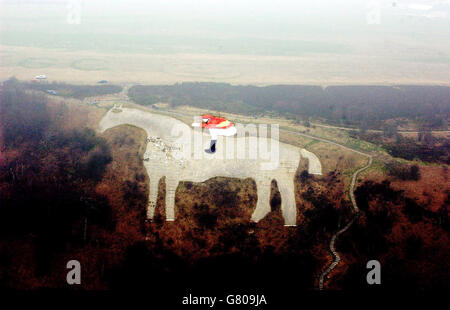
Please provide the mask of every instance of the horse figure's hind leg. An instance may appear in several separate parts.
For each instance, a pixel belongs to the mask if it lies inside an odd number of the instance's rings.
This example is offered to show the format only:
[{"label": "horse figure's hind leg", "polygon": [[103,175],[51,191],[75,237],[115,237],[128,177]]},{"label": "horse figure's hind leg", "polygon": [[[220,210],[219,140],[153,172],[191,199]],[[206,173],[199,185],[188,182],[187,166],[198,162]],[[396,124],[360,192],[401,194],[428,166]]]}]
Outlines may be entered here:
[{"label": "horse figure's hind leg", "polygon": [[276,180],[277,182],[281,197],[281,206],[282,212],[285,222],[285,226],[296,226],[296,216],[297,214],[295,197],[293,177],[288,176],[284,176]]},{"label": "horse figure's hind leg", "polygon": [[270,197],[271,183],[271,179],[266,177],[267,178],[258,179],[256,180],[257,192],[257,203],[256,208],[251,217],[252,221],[257,222],[263,218],[271,211],[270,206]]},{"label": "horse figure's hind leg", "polygon": [[174,221],[175,219],[175,193],[178,186],[178,180],[174,179],[175,178],[166,177],[166,220],[169,221]]}]

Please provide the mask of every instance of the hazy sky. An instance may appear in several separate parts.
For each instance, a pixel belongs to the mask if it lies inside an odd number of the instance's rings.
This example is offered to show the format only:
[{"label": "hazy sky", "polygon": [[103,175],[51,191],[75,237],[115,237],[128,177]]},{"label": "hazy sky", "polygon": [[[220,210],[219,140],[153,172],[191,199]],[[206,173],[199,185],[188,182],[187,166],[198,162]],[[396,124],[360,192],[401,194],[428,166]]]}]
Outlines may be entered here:
[{"label": "hazy sky", "polygon": [[401,16],[421,16],[430,19],[450,19],[450,1],[444,0],[320,0],[307,1],[303,0],[164,0],[160,1],[150,0],[32,0],[0,0],[0,4],[4,10],[9,7],[18,8],[34,7],[40,9],[43,15],[47,10],[49,14],[54,12],[51,8],[58,10],[62,13],[69,10],[69,4],[81,5],[81,17],[132,16],[149,16],[161,18],[203,21],[230,22],[246,20],[250,22],[256,20],[277,21],[282,24],[295,22],[300,24],[304,21],[320,24],[341,23],[352,23],[356,26],[358,22],[364,22],[367,18],[367,13],[379,11],[381,24],[384,18],[394,15]]},{"label": "hazy sky", "polygon": [[[443,81],[450,61],[450,0],[224,0],[36,0],[0,0],[0,45],[6,46],[48,48],[72,52],[87,51],[114,53],[138,53],[148,55],[203,54],[227,57],[231,55],[264,56],[313,57],[315,62],[301,63],[300,67],[312,66],[311,74],[320,69],[337,79],[350,80],[347,70],[355,61],[376,72],[379,80],[386,76],[388,80],[396,80],[408,74],[409,79],[418,75],[426,75],[428,80]],[[5,54],[1,61],[12,66],[27,60],[31,55]],[[202,71],[198,68],[211,68],[203,63],[179,71]],[[235,63],[229,58],[222,58],[228,61],[227,65],[223,64],[220,70],[229,68],[228,63]],[[166,72],[176,71],[171,67],[167,67]],[[272,65],[273,70],[278,70],[279,65]],[[248,73],[253,70],[249,62]]]},{"label": "hazy sky", "polygon": [[[313,0],[309,1],[295,0],[142,0],[0,0],[0,30],[4,44],[16,44],[15,37],[35,34],[32,41],[36,42],[41,35],[45,41],[50,41],[53,35],[62,34],[84,36],[108,34],[137,36],[141,35],[178,36],[184,39],[193,38],[226,40],[231,39],[245,40],[249,38],[257,39],[333,41],[345,44],[356,44],[360,41],[367,47],[369,42],[379,42],[390,41],[423,45],[446,50],[450,36],[450,1],[428,0]],[[67,22],[73,12],[79,20],[74,23]],[[49,46],[57,46],[56,40],[62,41],[60,36],[55,36],[55,44]]]}]

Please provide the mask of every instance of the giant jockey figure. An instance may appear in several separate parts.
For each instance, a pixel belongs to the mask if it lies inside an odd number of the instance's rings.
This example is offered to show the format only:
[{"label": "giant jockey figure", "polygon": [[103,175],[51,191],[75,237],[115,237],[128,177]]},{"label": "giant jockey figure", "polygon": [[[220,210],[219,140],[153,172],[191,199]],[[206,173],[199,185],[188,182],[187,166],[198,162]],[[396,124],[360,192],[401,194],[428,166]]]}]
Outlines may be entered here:
[{"label": "giant jockey figure", "polygon": [[210,154],[215,153],[217,137],[220,136],[232,136],[236,134],[237,130],[233,123],[224,118],[212,116],[213,115],[202,115],[202,123],[193,123],[192,126],[197,127],[208,128],[211,138],[210,148],[205,150],[205,152]]}]

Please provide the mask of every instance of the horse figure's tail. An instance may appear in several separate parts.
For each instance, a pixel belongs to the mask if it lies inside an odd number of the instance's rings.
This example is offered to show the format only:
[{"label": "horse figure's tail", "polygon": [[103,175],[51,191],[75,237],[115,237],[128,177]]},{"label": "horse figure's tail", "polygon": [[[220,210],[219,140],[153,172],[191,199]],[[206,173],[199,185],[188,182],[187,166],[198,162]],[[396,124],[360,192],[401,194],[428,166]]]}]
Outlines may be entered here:
[{"label": "horse figure's tail", "polygon": [[304,149],[301,149],[300,153],[302,158],[307,158],[308,160],[308,173],[311,174],[318,175],[322,175],[322,167],[319,159],[318,158],[315,154]]}]

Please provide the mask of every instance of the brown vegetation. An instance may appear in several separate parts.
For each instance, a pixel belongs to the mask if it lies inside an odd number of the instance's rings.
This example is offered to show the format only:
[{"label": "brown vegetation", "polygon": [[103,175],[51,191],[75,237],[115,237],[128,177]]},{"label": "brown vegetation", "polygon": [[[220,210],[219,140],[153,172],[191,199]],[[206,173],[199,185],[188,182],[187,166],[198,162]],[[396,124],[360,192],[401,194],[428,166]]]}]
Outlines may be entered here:
[{"label": "brown vegetation", "polygon": [[[382,281],[384,289],[441,289],[448,288],[449,268],[449,212],[448,208],[449,200],[448,186],[444,183],[429,196],[429,200],[419,199],[422,195],[421,190],[429,190],[434,185],[426,183],[423,179],[419,181],[403,181],[393,179],[392,183],[387,180],[381,182],[367,181],[360,185],[355,192],[358,205],[361,210],[361,216],[348,232],[347,236],[339,241],[337,246],[344,255],[346,272],[338,272],[335,279],[332,283],[333,287],[346,288],[369,288],[361,274],[366,273],[365,263],[373,258],[380,261],[382,268]],[[423,174],[427,176],[430,171],[424,170]],[[410,182],[412,187],[413,191],[407,189]],[[437,171],[433,171],[433,176],[436,177]],[[445,196],[441,200],[441,193]]]},{"label": "brown vegetation", "polygon": [[[294,290],[316,288],[318,275],[329,261],[328,245],[331,235],[351,219],[351,207],[348,200],[348,169],[359,165],[361,160],[352,154],[342,153],[319,142],[310,147],[330,154],[323,157],[324,177],[311,176],[305,171],[306,163],[302,162],[295,179],[298,227],[284,227],[280,207],[280,197],[275,181],[272,185],[271,202],[272,212],[257,224],[251,222],[250,217],[256,204],[256,188],[252,179],[215,178],[203,183],[181,182],[176,193],[176,222],[164,221],[164,180],[160,184],[155,220],[148,222],[145,215],[148,193],[148,178],[142,163],[146,137],[142,130],[129,126],[123,126],[109,130],[99,137],[89,127],[96,124],[102,113],[100,109],[61,102],[26,92],[12,85],[2,87],[0,106],[1,123],[0,208],[2,225],[0,231],[0,286],[17,288],[65,287],[66,261],[77,258],[83,266],[82,289],[105,289],[110,288],[137,289],[203,286],[235,287],[278,287],[290,280],[289,286]],[[330,282],[331,288],[364,288],[367,259],[380,259],[383,267],[383,280],[388,287],[409,285],[414,288],[447,287],[448,270],[448,172],[445,167],[420,165],[417,172],[409,165],[392,166],[389,182],[382,182],[385,177],[361,185],[355,193],[363,215],[349,231],[340,238],[337,247],[343,258]]]},{"label": "brown vegetation", "polygon": [[[252,223],[250,217],[256,204],[256,188],[252,180],[218,178],[199,184],[181,183],[176,194],[176,222],[164,222],[163,196],[164,182],[160,183],[160,193],[155,221],[146,223],[145,215],[148,191],[148,182],[142,162],[145,137],[144,132],[134,127],[124,126],[107,131],[101,139],[88,129],[80,131],[73,128],[88,125],[89,117],[79,121],[72,112],[76,110],[83,116],[84,108],[60,102],[50,102],[43,96],[24,93],[18,85],[9,85],[2,90],[2,124],[7,124],[10,128],[2,127],[3,138],[2,155],[7,159],[2,162],[1,186],[2,198],[2,237],[0,243],[2,286],[20,288],[65,287],[65,263],[71,259],[78,259],[83,267],[83,289],[129,288],[130,283],[146,286],[173,280],[178,283],[186,278],[199,278],[217,274],[215,285],[231,285],[237,277],[243,279],[241,285],[276,285],[288,274],[297,280],[300,287],[313,288],[327,255],[326,244],[339,219],[345,220],[348,216],[348,203],[342,199],[344,188],[340,174],[336,171],[321,179],[309,176],[304,165],[300,168],[296,182],[299,226],[295,228],[284,228],[280,208],[280,196],[274,182],[271,200],[273,211],[258,224]],[[332,195],[328,189],[334,183]]]},{"label": "brown vegetation", "polygon": [[417,159],[426,162],[442,163],[449,164],[450,162],[450,148],[449,139],[446,137],[436,137],[428,131],[420,131],[417,138],[406,137],[397,133],[396,127],[389,127],[383,134],[371,132],[358,132],[354,131],[350,133],[351,137],[365,140],[380,146],[386,149],[391,156],[409,160],[413,160]]}]

